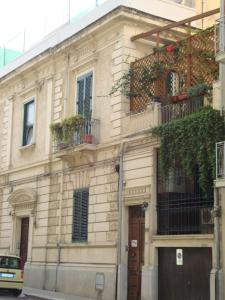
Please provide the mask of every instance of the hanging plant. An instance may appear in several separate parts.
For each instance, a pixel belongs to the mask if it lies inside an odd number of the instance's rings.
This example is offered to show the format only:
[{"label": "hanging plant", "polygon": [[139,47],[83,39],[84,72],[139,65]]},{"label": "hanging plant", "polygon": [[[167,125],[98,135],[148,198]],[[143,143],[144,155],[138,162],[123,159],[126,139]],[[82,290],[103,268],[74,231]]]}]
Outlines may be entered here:
[{"label": "hanging plant", "polygon": [[210,107],[203,107],[198,111],[181,119],[175,120],[152,129],[152,134],[160,138],[161,142],[160,151],[160,165],[164,176],[168,176],[169,169],[173,167],[175,158],[178,162],[179,161],[187,176],[191,177],[194,167],[198,165],[200,175],[199,182],[203,191],[207,192],[213,185],[213,180],[215,177],[215,168],[216,164],[215,159],[215,143],[224,140],[225,132],[225,128],[224,117],[219,114],[221,113]]},{"label": "hanging plant", "polygon": [[65,118],[61,123],[50,124],[50,129],[52,133],[54,138],[57,143],[61,142],[66,143],[70,142],[73,138],[75,132],[78,131],[82,132],[81,128],[83,127],[85,120],[82,115],[76,115],[69,118]]},{"label": "hanging plant", "polygon": [[60,123],[54,123],[50,125],[50,130],[53,136],[53,139],[56,141],[62,141],[63,137],[63,133],[62,124]]}]

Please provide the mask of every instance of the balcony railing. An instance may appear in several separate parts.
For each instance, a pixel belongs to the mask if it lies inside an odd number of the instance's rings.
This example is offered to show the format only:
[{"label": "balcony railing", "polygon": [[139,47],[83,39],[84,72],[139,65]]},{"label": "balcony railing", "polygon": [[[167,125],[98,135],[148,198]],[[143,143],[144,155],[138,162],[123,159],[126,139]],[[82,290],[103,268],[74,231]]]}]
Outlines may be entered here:
[{"label": "balcony railing", "polygon": [[225,52],[225,17],[222,17],[216,21],[215,28],[215,53],[218,54]]},{"label": "balcony railing", "polygon": [[100,129],[99,125],[100,121],[96,119],[86,119],[84,123],[84,124],[75,127],[74,130],[72,137],[66,140],[63,139],[58,141],[54,141],[53,147],[55,153],[61,151],[73,148],[83,144],[98,144],[99,142],[99,129]]},{"label": "balcony railing", "polygon": [[216,177],[217,179],[221,179],[225,178],[225,141],[224,141],[216,144]]},{"label": "balcony railing", "polygon": [[182,118],[196,111],[202,107],[203,107],[204,103],[204,96],[196,96],[181,102],[176,103],[172,104],[162,105],[161,110],[161,117],[162,123],[166,123],[171,121],[174,120]]}]

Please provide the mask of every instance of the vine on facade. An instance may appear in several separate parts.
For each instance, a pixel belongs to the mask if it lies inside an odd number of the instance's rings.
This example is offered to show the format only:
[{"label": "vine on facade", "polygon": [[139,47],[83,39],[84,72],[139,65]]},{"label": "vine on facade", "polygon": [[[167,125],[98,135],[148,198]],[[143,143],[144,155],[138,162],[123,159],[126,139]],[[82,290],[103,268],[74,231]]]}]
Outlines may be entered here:
[{"label": "vine on facade", "polygon": [[224,140],[225,132],[225,126],[224,117],[220,115],[220,112],[208,106],[202,108],[198,111],[181,119],[172,121],[154,128],[151,131],[153,135],[159,137],[161,141],[160,152],[160,165],[164,176],[168,175],[169,169],[173,168],[175,160],[179,161],[187,176],[191,177],[194,168],[197,165],[199,169],[199,182],[202,189],[205,192],[212,188],[213,184],[213,180],[215,177],[215,168],[216,164],[215,153],[215,143]]}]

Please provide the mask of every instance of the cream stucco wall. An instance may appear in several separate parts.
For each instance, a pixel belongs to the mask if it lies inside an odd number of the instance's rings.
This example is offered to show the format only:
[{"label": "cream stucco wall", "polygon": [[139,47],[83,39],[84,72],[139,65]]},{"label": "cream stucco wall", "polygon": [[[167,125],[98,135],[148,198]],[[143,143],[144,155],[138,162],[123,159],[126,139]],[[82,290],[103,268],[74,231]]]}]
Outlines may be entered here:
[{"label": "cream stucco wall", "polygon": [[[198,247],[204,246],[213,247],[213,236],[181,236],[174,238],[156,236],[156,150],[160,142],[150,136],[145,130],[160,123],[159,104],[152,105],[144,112],[134,116],[129,114],[129,101],[118,93],[110,98],[109,93],[113,84],[129,66],[129,62],[152,52],[154,44],[141,42],[132,43],[129,37],[159,25],[166,25],[168,21],[125,8],[120,8],[56,47],[50,49],[6,76],[0,79],[0,252],[11,252],[19,254],[20,242],[19,225],[22,217],[29,217],[30,221],[29,238],[29,252],[25,275],[26,285],[35,287],[61,291],[98,299],[111,300],[115,298],[116,286],[118,231],[118,175],[115,168],[119,161],[121,144],[124,144],[123,216],[121,258],[119,268],[120,288],[119,300],[126,299],[127,265],[128,219],[128,206],[137,205],[147,201],[149,206],[146,212],[145,227],[145,261],[143,269],[142,299],[157,299],[157,249],[162,246],[187,247],[191,245]],[[76,77],[91,70],[93,71],[93,118],[100,119],[100,139],[98,145],[80,145],[72,150],[58,155],[53,152],[49,125],[75,113],[76,93]],[[73,190],[89,187],[88,243],[72,243]],[[35,135],[34,144],[27,147],[21,147],[23,101],[35,95]],[[105,286],[102,293],[95,290],[95,273],[105,273]],[[33,198],[20,191],[30,191],[34,194]]]}]

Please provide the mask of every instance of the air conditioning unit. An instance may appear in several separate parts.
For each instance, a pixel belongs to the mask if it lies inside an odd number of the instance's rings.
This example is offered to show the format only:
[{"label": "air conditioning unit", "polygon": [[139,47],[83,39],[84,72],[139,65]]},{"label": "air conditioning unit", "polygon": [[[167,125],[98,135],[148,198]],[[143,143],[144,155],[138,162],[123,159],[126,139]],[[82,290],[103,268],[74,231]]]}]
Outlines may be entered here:
[{"label": "air conditioning unit", "polygon": [[200,212],[201,225],[213,225],[213,218],[211,212],[211,208],[202,208],[201,207]]}]

